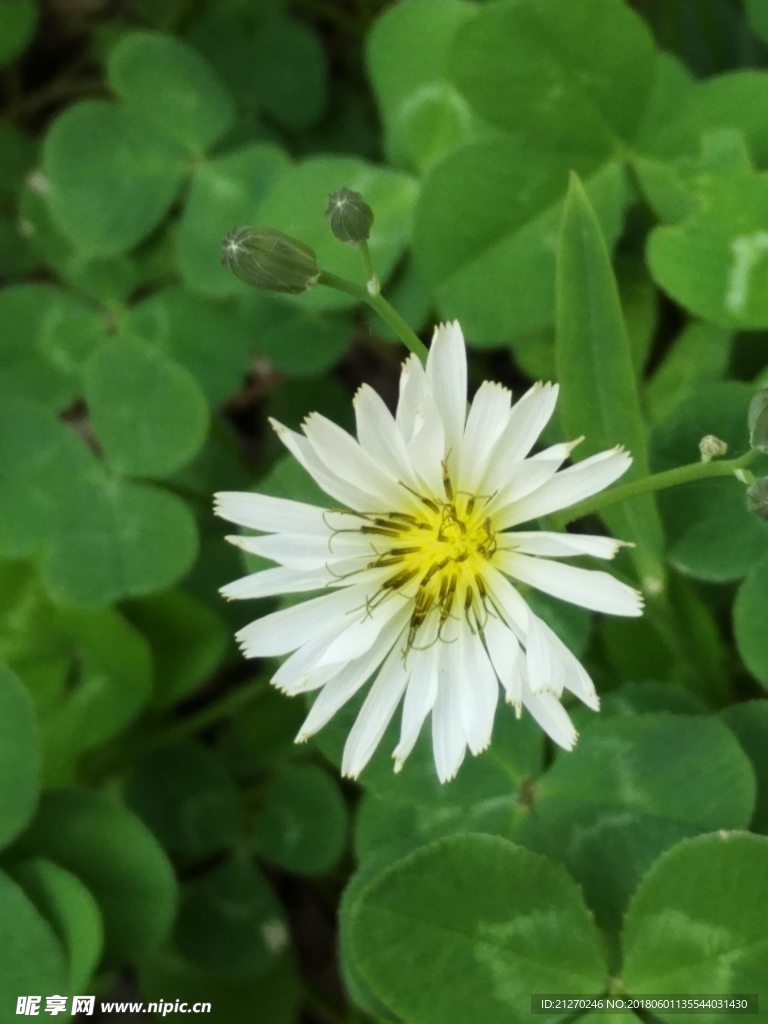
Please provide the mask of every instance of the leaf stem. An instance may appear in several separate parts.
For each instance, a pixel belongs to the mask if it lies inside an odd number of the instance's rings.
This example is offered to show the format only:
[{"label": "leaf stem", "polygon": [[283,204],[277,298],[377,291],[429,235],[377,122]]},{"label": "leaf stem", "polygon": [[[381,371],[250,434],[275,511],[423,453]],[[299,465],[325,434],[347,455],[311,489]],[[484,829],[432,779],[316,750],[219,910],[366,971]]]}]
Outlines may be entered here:
[{"label": "leaf stem", "polygon": [[759,453],[755,450],[750,450],[738,458],[723,461],[697,462],[665,471],[626,483],[579,502],[556,517],[558,527],[561,529],[574,520],[599,511],[618,502],[634,498],[640,495],[706,479],[730,476],[752,463]]},{"label": "leaf stem", "polygon": [[381,294],[372,294],[369,290],[346,279],[325,271],[321,271],[318,283],[353,296],[359,301],[364,302],[376,311],[381,317],[396,333],[406,347],[420,359],[422,363],[426,362],[428,350],[408,324]]}]

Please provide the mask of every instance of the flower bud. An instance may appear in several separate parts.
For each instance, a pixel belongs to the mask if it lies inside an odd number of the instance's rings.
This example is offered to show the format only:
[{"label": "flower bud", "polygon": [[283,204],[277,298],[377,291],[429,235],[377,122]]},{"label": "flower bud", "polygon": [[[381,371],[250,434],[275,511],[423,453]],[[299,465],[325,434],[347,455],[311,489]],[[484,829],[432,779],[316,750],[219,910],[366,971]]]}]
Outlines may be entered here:
[{"label": "flower bud", "polygon": [[750,404],[748,414],[748,423],[750,435],[750,441],[752,448],[764,453],[768,453],[768,386],[764,388],[754,396]]},{"label": "flower bud", "polygon": [[727,443],[712,435],[706,435],[701,440],[699,444],[702,462],[709,462],[713,458],[725,455],[728,449]]},{"label": "flower bud", "polygon": [[300,294],[317,284],[320,272],[315,253],[309,246],[275,229],[240,227],[230,232],[222,242],[222,265],[246,283],[269,291],[295,294]]},{"label": "flower bud", "polygon": [[367,241],[374,218],[373,212],[360,193],[353,191],[348,188],[344,188],[330,195],[325,215],[334,235],[343,242],[358,243]]},{"label": "flower bud", "polygon": [[747,488],[747,505],[748,511],[764,520],[768,520],[768,478],[758,478]]}]

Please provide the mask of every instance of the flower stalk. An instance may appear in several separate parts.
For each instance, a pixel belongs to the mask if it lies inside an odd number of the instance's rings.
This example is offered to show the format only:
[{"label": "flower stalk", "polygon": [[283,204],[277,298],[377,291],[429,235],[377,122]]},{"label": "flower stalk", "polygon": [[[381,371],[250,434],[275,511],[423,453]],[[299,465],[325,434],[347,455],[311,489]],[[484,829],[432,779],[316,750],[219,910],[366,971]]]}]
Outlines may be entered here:
[{"label": "flower stalk", "polygon": [[750,450],[743,455],[734,459],[720,461],[698,462],[668,470],[620,485],[578,503],[554,517],[558,530],[577,519],[601,511],[607,507],[622,501],[634,498],[640,495],[706,479],[735,475],[750,465],[757,458],[759,451]]}]

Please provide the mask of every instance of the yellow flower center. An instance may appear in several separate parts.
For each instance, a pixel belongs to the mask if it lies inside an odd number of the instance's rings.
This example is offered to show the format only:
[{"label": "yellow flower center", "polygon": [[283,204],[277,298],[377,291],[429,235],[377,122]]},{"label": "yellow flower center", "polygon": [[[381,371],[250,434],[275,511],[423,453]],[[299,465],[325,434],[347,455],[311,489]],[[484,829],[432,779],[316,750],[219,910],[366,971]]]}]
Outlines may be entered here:
[{"label": "yellow flower center", "polygon": [[446,479],[446,500],[418,495],[424,510],[418,516],[395,512],[372,515],[360,531],[371,536],[377,556],[366,568],[371,570],[391,566],[394,571],[380,586],[377,594],[367,601],[369,610],[396,591],[413,604],[405,653],[413,646],[419,631],[430,615],[437,615],[437,634],[438,640],[449,617],[465,616],[472,630],[481,632],[488,610],[488,596],[483,580],[484,566],[493,558],[497,545],[491,518],[484,512],[489,498],[454,493]]}]

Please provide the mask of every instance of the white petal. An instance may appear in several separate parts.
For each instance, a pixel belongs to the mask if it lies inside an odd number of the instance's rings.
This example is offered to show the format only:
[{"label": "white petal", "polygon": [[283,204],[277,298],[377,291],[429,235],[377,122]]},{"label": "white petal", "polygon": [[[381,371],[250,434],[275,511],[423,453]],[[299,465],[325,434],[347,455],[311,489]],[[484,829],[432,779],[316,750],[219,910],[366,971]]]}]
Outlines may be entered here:
[{"label": "white petal", "polygon": [[399,385],[399,398],[396,413],[396,423],[401,434],[406,443],[410,441],[419,426],[421,399],[427,389],[426,374],[423,366],[415,355],[411,355],[403,363]]},{"label": "white petal", "polygon": [[271,679],[272,685],[284,692],[291,695],[310,690],[324,683],[338,673],[338,666],[331,666],[322,677],[316,670],[317,661],[328,644],[327,633],[304,644],[293,652],[280,666]]},{"label": "white petal", "polygon": [[578,734],[570,718],[557,697],[550,693],[531,694],[529,690],[523,690],[523,702],[535,720],[554,742],[566,750],[571,750],[575,744]]},{"label": "white petal", "polygon": [[504,430],[493,447],[488,468],[481,486],[492,490],[499,485],[494,479],[494,470],[498,465],[507,466],[525,458],[533,447],[540,434],[553,414],[557,401],[558,385],[537,383],[513,406]]},{"label": "white petal", "polygon": [[247,657],[266,657],[282,655],[323,636],[332,636],[349,624],[351,614],[362,618],[368,586],[363,585],[343,589],[305,601],[262,617],[237,632],[236,637]]},{"label": "white petal", "polygon": [[[331,510],[290,500],[261,494],[244,492],[220,492],[215,495],[214,513],[229,521],[248,528],[262,531],[311,535],[328,535],[329,527],[326,517],[332,515]],[[348,525],[354,525],[351,517]]]},{"label": "white petal", "polygon": [[484,566],[483,577],[486,588],[495,605],[505,622],[512,630],[520,641],[524,643],[526,638],[530,611],[525,601],[506,576],[489,563]]},{"label": "white petal", "polygon": [[379,510],[381,506],[380,498],[351,483],[347,477],[338,477],[326,467],[306,438],[292,431],[273,419],[269,420],[279,439],[321,488],[328,494],[343,504],[358,511],[371,512]]},{"label": "white petal", "polygon": [[445,449],[451,470],[455,472],[459,463],[466,415],[467,395],[467,367],[466,352],[463,335],[458,322],[441,325],[435,330],[429,352],[426,368],[427,381],[441,418],[445,437]]},{"label": "white petal", "polygon": [[562,471],[537,490],[513,505],[505,519],[505,526],[514,526],[568,507],[604,489],[625,473],[631,464],[631,456],[620,447],[612,450],[600,453]]},{"label": "white petal", "polygon": [[551,447],[533,457],[498,468],[492,474],[498,482],[496,491],[486,507],[487,513],[492,516],[495,529],[500,530],[506,529],[520,501],[528,495],[534,493],[553,478],[573,449],[575,443],[562,443]]},{"label": "white petal", "polygon": [[353,622],[333,638],[318,662],[318,667],[344,662],[361,656],[372,646],[383,629],[391,622],[397,623],[398,634],[407,620],[412,608],[396,594],[392,594],[369,612],[359,621]]},{"label": "white petal", "polygon": [[375,751],[402,697],[409,679],[409,672],[405,666],[399,645],[395,644],[390,652],[368,694],[345,744],[342,763],[342,775],[356,779]]},{"label": "white petal", "polygon": [[604,572],[584,569],[543,559],[538,559],[512,552],[499,551],[495,557],[494,562],[502,571],[515,578],[557,598],[595,611],[622,616],[641,616],[643,608],[643,598],[639,592]]},{"label": "white petal", "polygon": [[432,713],[432,741],[436,770],[440,782],[445,783],[455,776],[465,756],[467,743],[462,720],[461,664],[445,644],[438,642],[438,682],[437,693]]},{"label": "white petal", "polygon": [[226,600],[263,598],[286,593],[296,593],[322,588],[332,583],[333,579],[325,567],[308,571],[278,566],[243,577],[221,588],[220,592]]},{"label": "white petal", "polygon": [[497,677],[505,691],[507,702],[519,705],[522,698],[521,663],[524,659],[518,639],[509,627],[496,617],[489,617],[484,627],[485,639],[490,657]]},{"label": "white petal", "polygon": [[434,705],[438,689],[438,654],[441,643],[435,639],[437,630],[437,620],[435,618],[424,626],[431,629],[425,638],[420,639],[421,646],[427,649],[420,650],[415,648],[409,651],[406,661],[411,674],[406,690],[403,708],[400,739],[393,753],[395,761],[395,772],[400,771],[405,760],[415,744],[425,719]]},{"label": "white petal", "polygon": [[462,724],[469,748],[476,756],[490,745],[499,692],[499,682],[493,667],[478,635],[473,635],[467,627],[461,634],[461,659],[455,670],[459,678],[459,692]]},{"label": "white petal", "polygon": [[509,540],[509,550],[518,550],[527,555],[550,557],[569,557],[583,555],[604,559],[612,559],[622,546],[626,546],[626,542],[609,537],[593,535],[559,533],[543,531],[517,531],[505,535],[503,539],[498,537],[500,546],[506,547]]},{"label": "white petal", "polygon": [[462,448],[461,464],[459,477],[461,489],[475,494],[479,489],[479,484],[483,477],[494,445],[503,431],[509,418],[511,403],[511,392],[506,388],[493,382],[487,381],[481,384],[474,397],[467,419]]},{"label": "white petal", "polygon": [[296,742],[302,742],[318,731],[360,688],[376,670],[391,650],[394,639],[393,631],[385,630],[379,635],[375,644],[361,657],[349,663],[330,681],[323,688],[314,703],[296,738]]},{"label": "white petal", "polygon": [[355,485],[378,500],[380,509],[396,508],[401,498],[402,489],[398,487],[397,480],[382,466],[374,463],[351,435],[327,418],[317,413],[312,413],[305,421],[303,429],[317,456],[328,470],[338,478],[354,480]]},{"label": "white petal", "polygon": [[418,417],[412,438],[407,443],[408,455],[416,473],[424,482],[428,491],[435,495],[444,494],[442,465],[446,453],[444,428],[436,402],[429,391],[425,391],[420,400]]},{"label": "white petal", "polygon": [[[324,660],[324,656],[329,646],[334,643],[334,634],[327,634],[321,643],[315,647],[316,655],[313,662],[305,666],[300,678],[293,683],[283,687],[284,691],[290,694],[301,692],[307,692],[334,681],[352,664],[358,664],[369,655],[370,651],[388,651],[402,631],[403,621],[396,616],[383,623],[374,635],[371,643],[355,657],[351,657],[345,660]],[[375,660],[376,666],[383,659],[381,654]]]},{"label": "white petal", "polygon": [[225,538],[232,544],[249,553],[273,560],[291,568],[303,570],[319,569],[343,559],[357,556],[362,566],[368,563],[377,557],[367,536],[356,532],[331,535],[329,531],[325,537],[298,536],[285,534],[270,534],[254,536],[232,535]]},{"label": "white petal", "polygon": [[560,698],[564,687],[565,673],[557,652],[551,643],[540,619],[530,612],[526,645],[526,661],[527,675],[530,691],[534,694],[549,692]]},{"label": "white petal", "polygon": [[[405,443],[392,415],[380,396],[369,385],[365,384],[358,390],[354,400],[358,440],[362,448],[375,465],[381,465],[394,478],[404,482],[414,489],[418,489],[418,482],[415,477]],[[403,489],[403,504],[412,497]]]},{"label": "white petal", "polygon": [[546,640],[550,649],[551,656],[559,662],[563,673],[563,685],[567,689],[593,710],[599,710],[599,700],[592,680],[580,662],[547,624],[541,620],[537,618],[538,625]]}]

